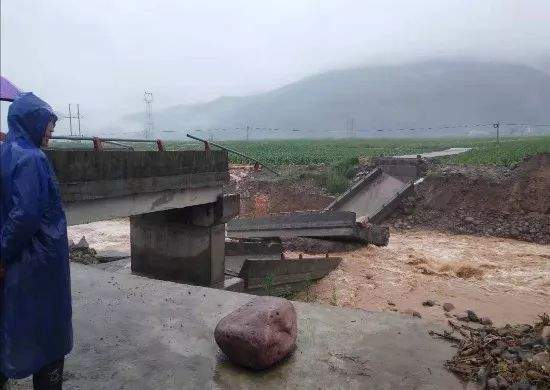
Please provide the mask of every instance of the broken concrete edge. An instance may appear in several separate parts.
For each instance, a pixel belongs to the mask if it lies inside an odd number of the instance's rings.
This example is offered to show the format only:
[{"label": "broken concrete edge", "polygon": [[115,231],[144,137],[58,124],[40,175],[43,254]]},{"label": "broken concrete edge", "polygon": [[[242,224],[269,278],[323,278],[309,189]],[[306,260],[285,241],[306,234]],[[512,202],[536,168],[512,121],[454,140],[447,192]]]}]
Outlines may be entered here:
[{"label": "broken concrete edge", "polygon": [[223,194],[218,200],[214,206],[214,213],[217,223],[226,223],[235,217],[240,214],[240,194],[233,194]]},{"label": "broken concrete edge", "polygon": [[376,224],[380,223],[391,214],[400,203],[403,198],[409,195],[414,192],[414,182],[409,180],[402,189],[398,192],[386,203],[382,206],[370,216],[368,218],[369,222]]},{"label": "broken concrete edge", "polygon": [[228,222],[233,218],[239,214],[240,208],[240,195],[236,194],[221,194],[214,203],[209,203],[192,207],[185,213],[190,213],[190,221],[193,225],[207,227],[220,224],[224,224]]},{"label": "broken concrete edge", "polygon": [[239,276],[238,275],[246,259],[252,257],[264,260],[280,260],[283,253],[283,247],[280,241],[266,240],[242,241],[233,240],[229,241],[226,240],[225,245],[225,275]]},{"label": "broken concrete edge", "polygon": [[271,289],[277,286],[302,284],[304,282],[308,283],[322,278],[337,267],[342,261],[342,257],[314,257],[310,258],[277,260],[247,259],[244,263],[239,275],[245,282],[245,290],[266,290],[266,294]]},{"label": "broken concrete edge", "polygon": [[374,171],[369,172],[366,176],[354,184],[339,197],[330,204],[323,210],[328,211],[332,211],[336,208],[342,203],[348,200],[352,197],[358,192],[371,183],[378,177],[382,174],[382,170],[378,167],[373,170]]},{"label": "broken concrete edge", "polygon": [[280,255],[283,251],[283,247],[281,243],[268,240],[257,240],[253,241],[233,240],[229,241],[225,240],[225,253],[226,257],[230,256],[261,255]]},{"label": "broken concrete edge", "polygon": [[282,239],[298,237],[309,237],[316,238],[320,237],[329,239],[332,238],[337,238],[353,240],[362,240],[361,236],[357,234],[357,226],[347,226],[345,227],[311,227],[307,228],[285,229],[255,230],[227,231],[227,236],[231,238],[240,239],[249,239],[256,238],[275,239],[279,238]]},{"label": "broken concrete edge", "polygon": [[407,182],[423,175],[426,167],[426,160],[422,159],[414,158],[405,159],[392,157],[381,157],[377,159],[376,164],[382,171],[404,182]]},{"label": "broken concrete edge", "polygon": [[389,232],[389,227],[377,225],[369,223],[358,228],[358,233],[367,243],[372,244],[378,246],[387,246],[389,242],[390,233]]},{"label": "broken concrete edge", "polygon": [[233,277],[226,277],[224,281],[223,290],[227,291],[238,292],[244,292],[245,287],[245,283],[244,279],[241,278],[236,276],[231,276]]},{"label": "broken concrete edge", "polygon": [[256,229],[233,231],[227,231],[227,236],[234,239],[251,239],[255,238],[274,239],[284,239],[300,237],[307,238],[313,238],[340,241],[358,242],[365,244],[373,244],[379,246],[383,246],[387,245],[389,238],[389,228],[371,224],[365,225],[354,223],[354,226],[338,227],[317,227],[286,229],[254,230]]},{"label": "broken concrete edge", "polygon": [[234,219],[227,224],[227,228],[228,232],[273,230],[318,228],[319,227],[327,228],[336,227],[354,227],[356,219],[356,213],[347,211],[308,211],[304,212],[293,212],[276,214],[255,218],[246,218]]}]

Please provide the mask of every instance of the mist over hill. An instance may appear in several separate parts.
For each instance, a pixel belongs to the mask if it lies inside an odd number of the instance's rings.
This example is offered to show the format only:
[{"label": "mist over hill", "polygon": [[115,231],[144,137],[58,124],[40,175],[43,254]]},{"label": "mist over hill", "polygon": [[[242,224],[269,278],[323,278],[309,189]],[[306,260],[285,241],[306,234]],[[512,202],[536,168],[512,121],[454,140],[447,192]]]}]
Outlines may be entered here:
[{"label": "mist over hill", "polygon": [[[241,97],[222,97],[207,103],[191,105],[180,105],[154,112],[155,126],[162,138],[183,138],[188,131],[221,139],[242,138],[246,136],[245,125],[250,126],[250,138],[321,137],[342,137],[350,134],[346,130],[352,119],[358,136],[436,136],[474,134],[481,135],[493,132],[492,127],[442,129],[419,131],[376,131],[382,129],[428,127],[449,124],[492,123],[497,121],[519,123],[550,123],[550,73],[526,65],[496,62],[454,61],[429,61],[402,65],[371,66],[327,72],[306,78],[266,93]],[[540,127],[530,130],[523,127],[502,127],[503,132],[550,131],[550,127]],[[138,122],[143,120],[143,114],[139,113],[125,118]]]}]

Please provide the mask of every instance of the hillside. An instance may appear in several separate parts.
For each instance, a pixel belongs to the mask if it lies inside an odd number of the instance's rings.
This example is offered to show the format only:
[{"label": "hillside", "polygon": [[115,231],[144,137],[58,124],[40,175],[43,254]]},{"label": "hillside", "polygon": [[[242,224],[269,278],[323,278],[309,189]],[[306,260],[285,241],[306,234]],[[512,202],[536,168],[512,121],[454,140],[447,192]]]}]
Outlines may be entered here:
[{"label": "hillside", "polygon": [[[343,136],[347,119],[354,118],[356,128],[366,132],[382,128],[419,127],[451,123],[482,123],[498,121],[511,122],[550,122],[550,74],[525,65],[491,62],[453,61],[431,61],[404,65],[386,66],[372,66],[329,72],[313,76],[263,94],[241,97],[223,97],[204,104],[175,106],[155,113],[156,128],[172,131],[179,136],[189,129],[227,129],[213,133],[217,138],[232,138],[237,129],[248,123],[252,129],[251,134],[255,137],[279,137],[291,134],[306,136]],[[469,129],[446,130],[445,135],[461,135]],[[141,120],[143,114],[135,114],[132,119]],[[241,130],[237,130],[240,137],[245,133]],[[300,129],[299,135],[291,129]]]}]

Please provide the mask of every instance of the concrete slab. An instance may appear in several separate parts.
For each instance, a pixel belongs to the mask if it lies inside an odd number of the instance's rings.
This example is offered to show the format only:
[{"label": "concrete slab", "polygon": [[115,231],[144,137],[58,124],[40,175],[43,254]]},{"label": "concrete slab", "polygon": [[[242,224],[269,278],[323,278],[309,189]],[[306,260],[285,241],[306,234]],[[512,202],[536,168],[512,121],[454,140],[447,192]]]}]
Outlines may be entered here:
[{"label": "concrete slab", "polygon": [[271,238],[284,238],[306,237],[328,239],[363,243],[368,244],[370,243],[381,246],[387,245],[389,237],[389,228],[371,225],[370,226],[356,223],[354,212],[346,211],[312,211],[310,212],[297,212],[277,214],[257,218],[232,220],[227,226],[227,236],[236,239]]},{"label": "concrete slab", "polygon": [[230,221],[227,225],[227,237],[238,239],[261,238],[281,238],[304,237],[325,237],[338,238],[362,241],[364,239],[361,235],[355,221],[355,213],[344,211],[333,211],[331,212],[302,212],[284,213],[280,214],[248,219],[241,218]]},{"label": "concrete slab", "polygon": [[[458,380],[443,368],[443,361],[451,356],[450,344],[430,338],[422,321],[408,316],[343,309],[300,303],[295,303],[298,315],[298,347],[292,357],[269,371],[254,372],[236,367],[226,360],[213,339],[214,327],[221,318],[252,299],[250,295],[147,279],[136,276],[105,272],[78,264],[71,264],[75,347],[66,360],[66,389],[293,389],[464,389]],[[16,388],[30,389],[30,380],[27,384]]]},{"label": "concrete slab", "polygon": [[339,265],[341,261],[341,257],[311,257],[299,259],[292,258],[273,260],[266,260],[251,258],[245,261],[238,276],[245,280],[245,291],[256,294],[266,294],[270,295],[282,293],[287,294],[301,290],[309,284],[325,276]]},{"label": "concrete slab", "polygon": [[213,181],[219,185],[228,180],[228,162],[227,153],[223,151],[212,151],[208,153],[200,151],[181,151],[157,152],[137,151],[133,152],[121,151],[107,151],[99,152],[88,150],[47,150],[46,153],[51,162],[57,177],[62,198],[66,203],[85,200],[123,196],[139,193],[157,192],[169,190],[210,186]]},{"label": "concrete slab", "polygon": [[222,187],[229,179],[227,153],[222,151],[203,152],[199,151],[155,152],[137,151],[133,152],[121,151],[61,150],[47,150],[46,153],[55,170],[69,225],[79,224],[102,220],[129,216],[175,208],[180,208],[215,202],[222,193]]},{"label": "concrete slab", "polygon": [[402,199],[414,193],[414,182],[408,182],[401,188],[397,191],[388,199],[370,214],[369,221],[376,224],[382,223],[398,206],[401,202]]},{"label": "concrete slab", "polygon": [[334,202],[326,208],[327,210],[350,211],[356,213],[358,219],[365,217],[370,221],[375,213],[386,205],[407,183],[406,183],[378,169],[353,186]]},{"label": "concrete slab", "polygon": [[251,258],[266,260],[276,260],[280,259],[283,251],[282,243],[269,241],[225,241],[225,271],[226,275],[238,276],[246,259]]}]

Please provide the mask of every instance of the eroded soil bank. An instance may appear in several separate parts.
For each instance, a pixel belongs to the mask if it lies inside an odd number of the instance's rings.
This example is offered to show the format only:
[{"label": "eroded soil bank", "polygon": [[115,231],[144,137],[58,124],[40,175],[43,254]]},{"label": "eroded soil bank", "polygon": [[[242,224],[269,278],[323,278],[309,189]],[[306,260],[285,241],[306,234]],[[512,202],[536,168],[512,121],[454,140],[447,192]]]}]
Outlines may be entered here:
[{"label": "eroded soil bank", "polygon": [[431,172],[421,184],[416,187],[416,196],[408,198],[387,223],[399,229],[418,227],[462,233],[478,234],[513,238],[550,245],[550,154],[540,154],[527,159],[515,168],[493,167],[436,166],[431,168]]}]

